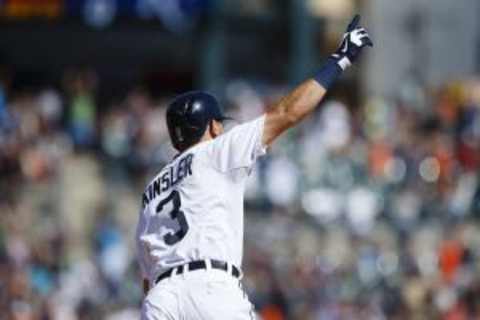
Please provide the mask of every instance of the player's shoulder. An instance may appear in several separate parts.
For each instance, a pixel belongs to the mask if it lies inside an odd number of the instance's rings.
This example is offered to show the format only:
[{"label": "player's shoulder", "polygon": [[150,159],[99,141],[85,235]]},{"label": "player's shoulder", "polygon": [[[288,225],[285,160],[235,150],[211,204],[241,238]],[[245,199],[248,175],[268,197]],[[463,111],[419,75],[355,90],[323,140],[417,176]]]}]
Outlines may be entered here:
[{"label": "player's shoulder", "polygon": [[262,115],[255,118],[242,123],[239,123],[223,134],[209,141],[210,142],[209,146],[221,146],[234,140],[234,142],[240,142],[247,137],[247,135],[251,133],[255,133],[257,127],[263,126],[265,115]]}]

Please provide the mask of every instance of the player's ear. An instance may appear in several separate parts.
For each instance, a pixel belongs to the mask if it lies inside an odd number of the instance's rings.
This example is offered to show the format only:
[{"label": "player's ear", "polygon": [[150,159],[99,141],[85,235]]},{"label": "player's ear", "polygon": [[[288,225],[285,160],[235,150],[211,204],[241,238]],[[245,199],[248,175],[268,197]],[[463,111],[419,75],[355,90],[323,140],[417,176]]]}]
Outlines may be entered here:
[{"label": "player's ear", "polygon": [[221,122],[215,120],[211,120],[209,126],[210,134],[213,139],[223,133],[223,127],[221,123]]},{"label": "player's ear", "polygon": [[210,120],[210,121],[207,128],[210,136],[211,138],[215,138],[217,135],[215,131],[214,124],[214,120]]}]

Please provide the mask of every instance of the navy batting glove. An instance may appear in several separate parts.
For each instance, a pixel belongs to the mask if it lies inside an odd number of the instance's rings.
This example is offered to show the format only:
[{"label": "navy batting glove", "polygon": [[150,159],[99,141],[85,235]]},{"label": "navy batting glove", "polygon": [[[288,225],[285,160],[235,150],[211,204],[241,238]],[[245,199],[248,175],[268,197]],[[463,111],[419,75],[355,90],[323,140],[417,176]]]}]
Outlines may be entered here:
[{"label": "navy batting glove", "polygon": [[342,41],[338,49],[330,56],[322,67],[313,78],[325,88],[329,89],[330,87],[342,73],[347,68],[356,60],[365,46],[373,47],[373,44],[366,30],[359,26],[360,19],[360,15],[357,14],[348,26],[346,32],[343,36]]},{"label": "navy batting glove", "polygon": [[358,57],[365,46],[373,47],[373,43],[370,37],[365,28],[364,28],[359,25],[361,17],[357,14],[350,23],[347,28],[346,32],[343,36],[342,42],[336,52],[331,56],[343,70],[350,66]]}]

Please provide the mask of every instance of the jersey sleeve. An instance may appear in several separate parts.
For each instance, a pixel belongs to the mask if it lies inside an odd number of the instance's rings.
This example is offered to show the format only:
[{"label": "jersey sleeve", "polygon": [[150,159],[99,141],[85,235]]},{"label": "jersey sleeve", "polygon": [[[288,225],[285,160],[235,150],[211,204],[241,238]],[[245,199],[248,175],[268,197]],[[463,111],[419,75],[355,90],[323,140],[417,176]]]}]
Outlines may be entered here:
[{"label": "jersey sleeve", "polygon": [[236,169],[243,168],[250,169],[259,157],[266,154],[266,147],[262,144],[262,139],[264,127],[265,115],[256,119],[236,126],[226,133],[213,140],[209,146],[208,153],[209,158],[213,162],[217,169],[223,172]]}]

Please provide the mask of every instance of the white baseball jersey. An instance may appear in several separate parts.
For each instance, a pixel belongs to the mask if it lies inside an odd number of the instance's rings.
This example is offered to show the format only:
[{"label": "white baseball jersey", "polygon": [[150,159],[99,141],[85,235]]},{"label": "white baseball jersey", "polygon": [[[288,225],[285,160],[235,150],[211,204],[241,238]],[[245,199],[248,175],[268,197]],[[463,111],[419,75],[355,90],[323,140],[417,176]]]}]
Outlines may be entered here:
[{"label": "white baseball jersey", "polygon": [[146,188],[143,197],[136,238],[139,262],[144,277],[152,284],[159,275],[171,268],[194,260],[215,259],[232,263],[239,268],[242,262],[244,225],[243,218],[243,205],[246,180],[257,158],[265,153],[266,149],[261,143],[265,116],[261,116],[255,120],[236,126],[229,131],[212,140],[199,143],[179,155],[162,169]]}]

